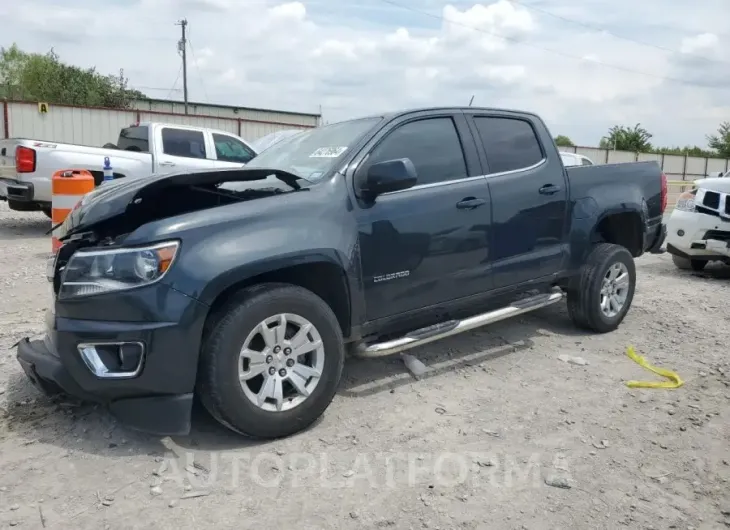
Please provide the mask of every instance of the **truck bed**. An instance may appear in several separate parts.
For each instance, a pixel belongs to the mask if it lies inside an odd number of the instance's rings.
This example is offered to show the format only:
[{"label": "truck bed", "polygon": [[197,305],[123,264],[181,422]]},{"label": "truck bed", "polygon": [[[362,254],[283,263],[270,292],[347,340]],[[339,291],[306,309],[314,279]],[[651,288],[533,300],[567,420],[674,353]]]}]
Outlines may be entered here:
[{"label": "truck bed", "polygon": [[591,197],[600,202],[619,204],[633,197],[640,209],[642,201],[646,200],[647,213],[650,224],[656,219],[661,220],[661,188],[662,170],[656,161],[646,161],[587,166],[566,167],[571,189],[571,200],[576,201],[585,197]]},{"label": "truck bed", "polygon": [[[18,138],[0,140],[0,196],[13,201],[13,193],[19,193],[31,185],[35,204],[50,204],[51,196],[51,180],[53,173],[62,169],[83,168],[90,170],[98,184],[103,178],[104,157],[109,157],[116,176],[143,176],[149,174],[153,167],[153,156],[148,153],[60,143]],[[16,149],[19,145],[35,150],[35,166],[33,172],[18,172],[16,168]]]}]

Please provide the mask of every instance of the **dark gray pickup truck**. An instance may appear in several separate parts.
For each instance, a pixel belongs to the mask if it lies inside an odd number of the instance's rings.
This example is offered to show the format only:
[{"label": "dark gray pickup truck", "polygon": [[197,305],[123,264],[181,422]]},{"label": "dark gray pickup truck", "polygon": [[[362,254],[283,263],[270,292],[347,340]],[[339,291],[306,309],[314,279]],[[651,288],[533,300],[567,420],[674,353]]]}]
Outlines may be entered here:
[{"label": "dark gray pickup truck", "polygon": [[196,393],[215,418],[238,433],[265,438],[286,436],[304,429],[322,415],[335,395],[347,353],[368,357],[392,354],[567,299],[569,314],[577,326],[601,333],[616,330],[631,306],[635,284],[634,259],[646,251],[658,252],[666,234],[661,219],[667,200],[666,178],[654,162],[565,168],[543,120],[529,113],[479,108],[432,108],[368,117],[325,126],[280,141],[239,169],[193,172],[106,183],[87,195],[56,232],[63,244],[48,268],[53,294],[45,339],[20,341],[17,356],[28,377],[43,391],[65,393],[106,404],[125,424],[162,435],[189,432],[192,400]]}]

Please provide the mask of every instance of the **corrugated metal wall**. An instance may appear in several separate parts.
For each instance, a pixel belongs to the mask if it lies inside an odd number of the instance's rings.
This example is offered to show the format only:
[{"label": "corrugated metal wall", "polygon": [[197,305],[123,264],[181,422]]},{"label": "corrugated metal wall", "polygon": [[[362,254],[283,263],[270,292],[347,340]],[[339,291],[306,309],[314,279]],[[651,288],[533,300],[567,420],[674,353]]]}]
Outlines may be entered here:
[{"label": "corrugated metal wall", "polygon": [[[188,115],[202,115],[233,119],[250,120],[278,124],[311,126],[318,126],[319,116],[314,114],[304,114],[272,110],[243,108],[232,107],[194,103],[188,103]],[[134,109],[184,115],[184,103],[179,102],[155,100],[135,101],[132,106]]]},{"label": "corrugated metal wall", "polygon": [[[172,114],[168,115],[154,114],[146,112],[139,112],[140,122],[162,122],[180,125],[191,125],[226,131],[238,136],[238,120],[223,119],[214,117],[205,117],[178,115]],[[249,139],[243,135],[240,135],[246,139]]]},{"label": "corrugated metal wall", "polygon": [[[282,113],[276,117],[274,111],[262,111],[261,118],[271,115],[277,118],[274,122],[252,118],[253,110],[244,116],[242,111],[237,117],[219,116],[218,115],[165,113],[158,111],[119,110],[50,105],[48,113],[41,114],[36,103],[9,102],[2,104],[7,110],[8,131],[5,131],[4,120],[0,120],[0,138],[13,137],[94,146],[117,142],[119,130],[139,121],[149,121],[206,127],[225,131],[239,135],[248,141],[252,141],[277,130],[296,128],[309,128],[316,125],[317,116],[311,116]],[[289,121],[278,121],[286,118]]]},{"label": "corrugated metal wall", "polygon": [[9,137],[16,137],[93,146],[100,146],[108,142],[116,143],[120,129],[134,123],[136,118],[136,112],[69,107],[51,106],[47,114],[39,113],[37,105],[21,103],[8,103],[8,113]]}]

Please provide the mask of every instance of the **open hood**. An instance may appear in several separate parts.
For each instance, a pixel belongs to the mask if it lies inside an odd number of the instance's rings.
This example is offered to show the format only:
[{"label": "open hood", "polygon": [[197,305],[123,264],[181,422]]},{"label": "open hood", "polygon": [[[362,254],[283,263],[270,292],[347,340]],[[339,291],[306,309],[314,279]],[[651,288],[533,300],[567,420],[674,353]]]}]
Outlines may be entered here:
[{"label": "open hood", "polygon": [[[179,202],[179,214],[251,198],[234,192],[217,191],[217,185],[225,183],[264,181],[273,176],[288,186],[291,191],[301,189],[300,182],[307,181],[291,173],[276,169],[244,167],[169,174],[133,179],[121,179],[103,184],[85,196],[70,213],[62,224],[54,228],[54,234],[61,240],[73,234],[86,230],[124,214],[131,216],[149,214],[151,209],[163,209],[169,212],[175,210],[175,201]],[[190,195],[192,189],[201,195],[200,207],[196,207]],[[283,193],[282,190],[265,191],[260,189],[257,196]],[[210,195],[214,195],[217,202],[211,202]],[[130,224],[142,224],[149,219],[136,223]]]}]

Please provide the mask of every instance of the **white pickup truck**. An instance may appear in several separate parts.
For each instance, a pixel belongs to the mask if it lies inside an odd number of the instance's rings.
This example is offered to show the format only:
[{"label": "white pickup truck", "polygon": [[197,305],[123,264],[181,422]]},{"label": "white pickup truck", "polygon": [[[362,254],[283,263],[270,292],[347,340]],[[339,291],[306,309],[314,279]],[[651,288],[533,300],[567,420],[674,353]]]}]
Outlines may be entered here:
[{"label": "white pickup truck", "polygon": [[26,139],[14,139],[0,140],[0,200],[8,201],[10,209],[20,211],[42,211],[51,217],[51,179],[54,172],[64,169],[86,169],[92,173],[98,186],[103,179],[104,158],[109,157],[115,178],[137,178],[189,169],[202,169],[216,167],[234,167],[243,165],[257,155],[257,149],[239,137],[227,132],[199,127],[158,123],[140,123],[121,130],[117,144],[107,144],[103,147],[92,147]]}]

